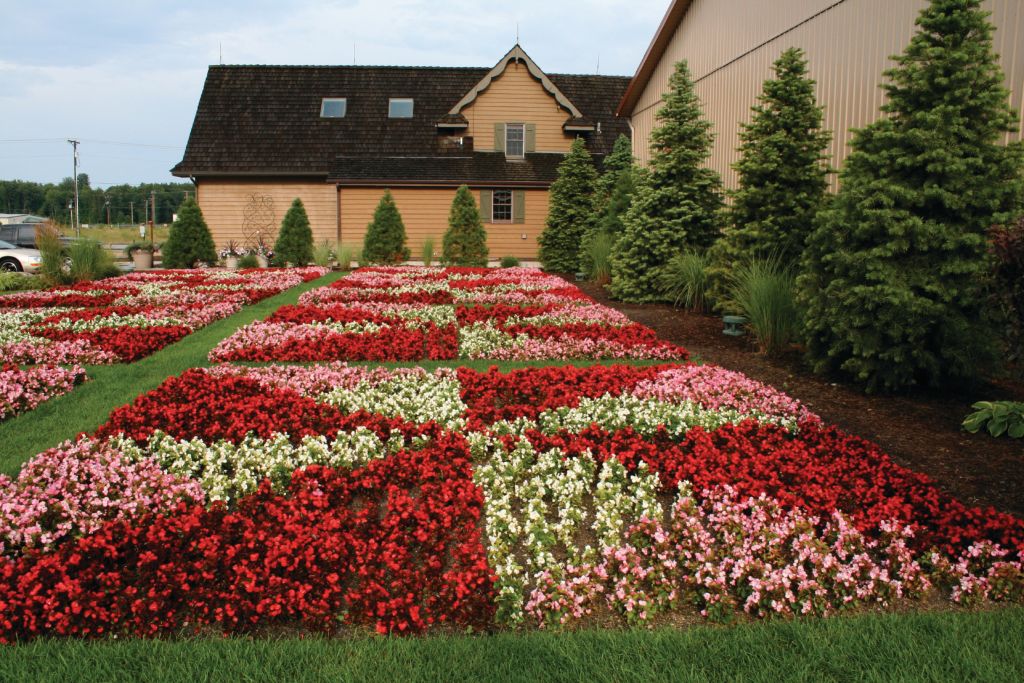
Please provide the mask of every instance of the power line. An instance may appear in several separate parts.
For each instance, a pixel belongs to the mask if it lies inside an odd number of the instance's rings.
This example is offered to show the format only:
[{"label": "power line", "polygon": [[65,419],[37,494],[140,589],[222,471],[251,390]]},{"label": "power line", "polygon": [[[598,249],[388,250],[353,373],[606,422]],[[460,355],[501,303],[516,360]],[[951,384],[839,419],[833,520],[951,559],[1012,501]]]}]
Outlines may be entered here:
[{"label": "power line", "polygon": [[[184,149],[184,146],[159,145],[154,144],[91,139],[82,139],[81,142],[87,142],[93,144],[100,144],[124,146],[177,150]],[[0,143],[14,144],[17,143],[57,143],[64,142],[64,139],[52,138],[36,138],[34,139],[0,139]]]}]

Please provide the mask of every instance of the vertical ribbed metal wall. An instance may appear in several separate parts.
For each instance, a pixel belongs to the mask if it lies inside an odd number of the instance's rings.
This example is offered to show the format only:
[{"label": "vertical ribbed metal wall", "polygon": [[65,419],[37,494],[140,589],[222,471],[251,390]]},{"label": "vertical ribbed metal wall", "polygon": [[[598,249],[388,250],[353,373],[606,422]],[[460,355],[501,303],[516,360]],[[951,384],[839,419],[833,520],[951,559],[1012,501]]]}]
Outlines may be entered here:
[{"label": "vertical ribbed metal wall", "polygon": [[[876,119],[885,96],[879,85],[884,70],[893,64],[888,56],[902,52],[914,32],[914,21],[927,0],[694,0],[632,113],[634,151],[639,160],[647,162],[650,131],[657,123],[655,115],[676,61],[687,58],[708,118],[713,122],[716,139],[710,165],[721,173],[727,187],[735,187],[736,177],[731,165],[736,161],[740,124],[749,121],[750,111],[766,79],[771,77],[771,65],[788,46],[801,47],[807,54],[811,76],[817,81],[818,101],[825,106],[825,125],[833,132],[832,165],[838,167],[846,155],[851,129],[861,127]],[[987,0],[984,5],[996,27],[995,42],[1011,93],[1011,105],[1020,113],[1024,105],[1024,48],[1018,45],[1024,37],[1024,0]],[[1020,132],[1007,137],[1020,139]]]}]

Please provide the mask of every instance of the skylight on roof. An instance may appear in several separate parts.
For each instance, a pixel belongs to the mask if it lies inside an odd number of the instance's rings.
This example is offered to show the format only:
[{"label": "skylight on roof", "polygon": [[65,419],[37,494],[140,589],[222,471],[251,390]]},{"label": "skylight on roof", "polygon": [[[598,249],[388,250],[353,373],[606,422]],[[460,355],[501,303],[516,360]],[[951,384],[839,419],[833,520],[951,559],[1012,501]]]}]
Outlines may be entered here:
[{"label": "skylight on roof", "polygon": [[413,118],[414,101],[410,98],[389,98],[389,118]]},{"label": "skylight on roof", "polygon": [[347,110],[347,98],[323,98],[320,114],[322,118],[344,118]]}]

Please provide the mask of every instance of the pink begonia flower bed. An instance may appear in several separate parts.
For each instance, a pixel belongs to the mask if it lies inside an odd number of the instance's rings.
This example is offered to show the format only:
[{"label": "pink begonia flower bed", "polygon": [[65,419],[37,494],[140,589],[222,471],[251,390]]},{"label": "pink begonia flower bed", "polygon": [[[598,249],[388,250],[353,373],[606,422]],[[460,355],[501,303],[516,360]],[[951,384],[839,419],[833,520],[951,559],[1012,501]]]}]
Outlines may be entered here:
[{"label": "pink begonia flower bed", "polygon": [[41,403],[52,398],[65,394],[87,378],[85,370],[77,365],[67,368],[47,364],[21,369],[11,364],[0,369],[0,421],[35,408]]}]

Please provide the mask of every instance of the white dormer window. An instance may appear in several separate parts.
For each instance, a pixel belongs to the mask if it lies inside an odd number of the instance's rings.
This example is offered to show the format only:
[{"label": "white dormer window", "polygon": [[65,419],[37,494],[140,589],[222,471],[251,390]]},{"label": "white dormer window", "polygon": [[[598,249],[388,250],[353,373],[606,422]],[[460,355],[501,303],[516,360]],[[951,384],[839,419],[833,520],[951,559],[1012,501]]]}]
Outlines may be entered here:
[{"label": "white dormer window", "polygon": [[344,118],[347,111],[347,98],[323,98],[320,113],[321,118]]},{"label": "white dormer window", "polygon": [[389,118],[412,118],[414,109],[414,101],[410,98],[389,98]]},{"label": "white dormer window", "polygon": [[505,149],[506,157],[513,158],[523,158],[525,149],[525,124],[519,123],[509,123],[505,125]]}]

